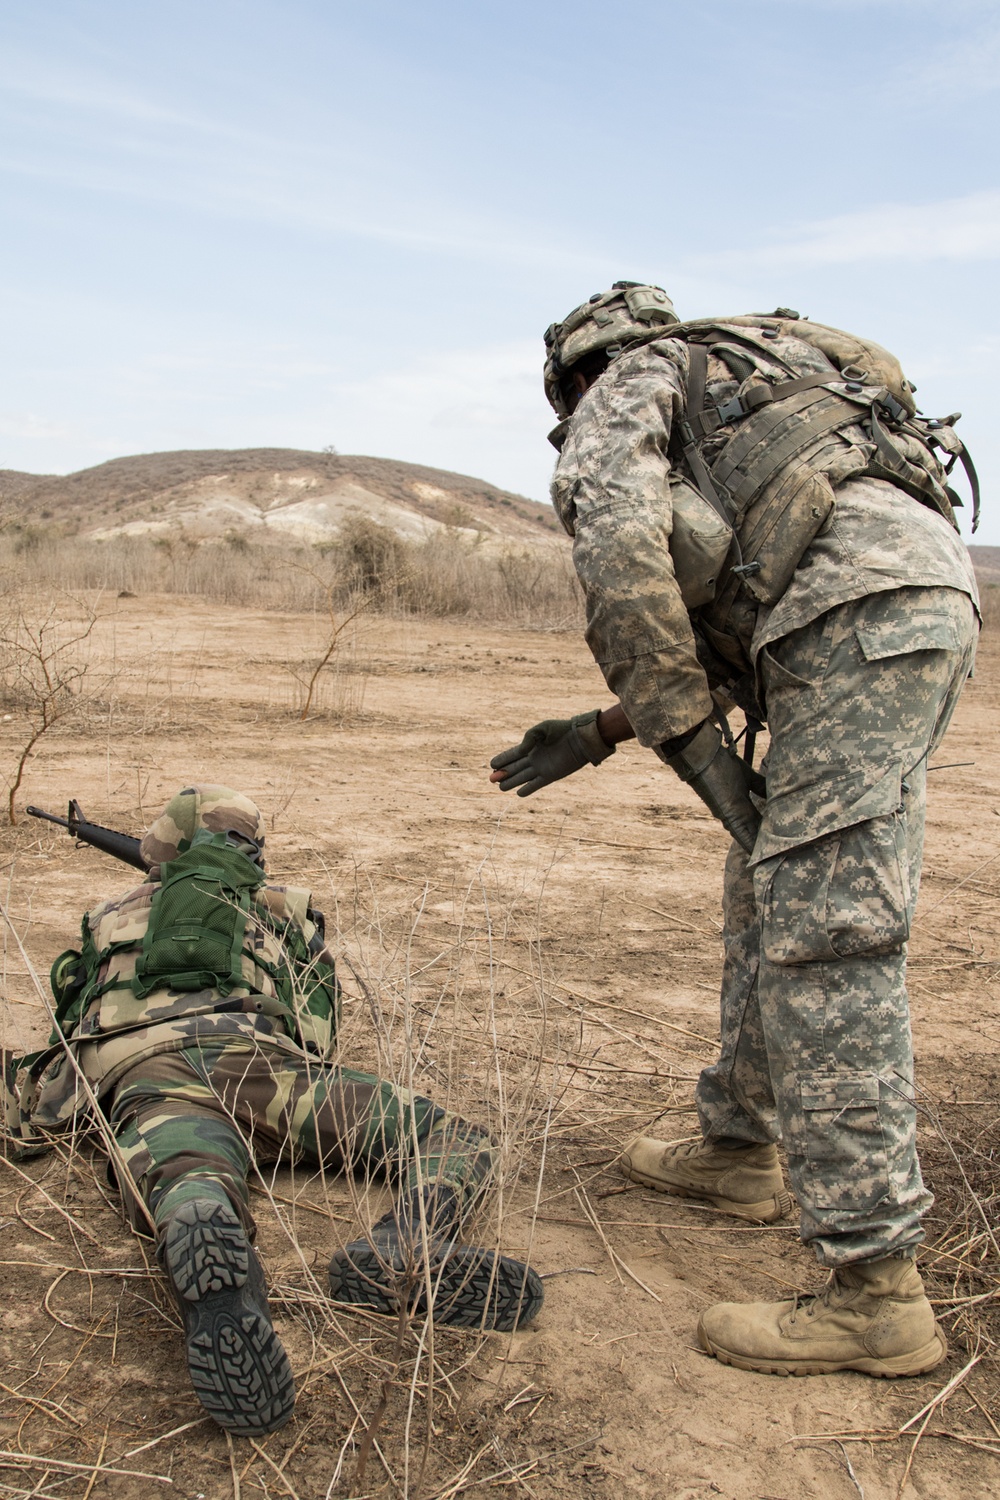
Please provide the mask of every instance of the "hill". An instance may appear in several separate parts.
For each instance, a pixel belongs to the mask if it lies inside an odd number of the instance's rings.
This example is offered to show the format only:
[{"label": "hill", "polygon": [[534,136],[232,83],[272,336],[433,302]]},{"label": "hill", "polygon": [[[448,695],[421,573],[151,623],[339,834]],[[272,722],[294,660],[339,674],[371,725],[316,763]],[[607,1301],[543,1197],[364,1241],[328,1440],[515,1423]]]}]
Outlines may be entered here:
[{"label": "hill", "polygon": [[[124,457],[63,476],[0,470],[0,509],[24,525],[51,527],[57,534],[89,536],[101,540],[117,536],[172,537],[195,541],[250,536],[257,542],[318,542],[333,537],[349,514],[363,513],[409,540],[419,540],[443,528],[503,544],[561,540],[564,535],[552,508],[466,475],[391,459],[277,448],[227,450],[182,450]],[[1000,585],[1000,547],[973,545],[970,550],[981,584]]]},{"label": "hill", "polygon": [[61,477],[0,469],[0,504],[25,524],[47,524],[63,534],[106,538],[123,535],[211,540],[250,532],[256,541],[321,541],[335,534],[348,514],[360,511],[412,541],[446,527],[507,541],[532,541],[563,535],[550,507],[500,489],[478,478],[394,460],[287,449],[264,449],[176,451],[124,457]]},{"label": "hill", "polygon": [[969,549],[980,585],[1000,585],[1000,546],[973,545]]}]

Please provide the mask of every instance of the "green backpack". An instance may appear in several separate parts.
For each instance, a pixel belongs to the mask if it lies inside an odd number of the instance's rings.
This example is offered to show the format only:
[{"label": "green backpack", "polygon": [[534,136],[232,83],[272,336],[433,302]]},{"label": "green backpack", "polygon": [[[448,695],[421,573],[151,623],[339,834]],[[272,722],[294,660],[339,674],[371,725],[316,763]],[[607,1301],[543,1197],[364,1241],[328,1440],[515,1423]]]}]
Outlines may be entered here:
[{"label": "green backpack", "polygon": [[256,890],[264,883],[264,873],[223,835],[198,830],[188,850],[162,867],[161,883],[152,900],[150,916],[131,987],[137,999],[142,999],[161,987],[183,992],[214,988],[224,997],[246,983],[241,964],[246,926]]}]

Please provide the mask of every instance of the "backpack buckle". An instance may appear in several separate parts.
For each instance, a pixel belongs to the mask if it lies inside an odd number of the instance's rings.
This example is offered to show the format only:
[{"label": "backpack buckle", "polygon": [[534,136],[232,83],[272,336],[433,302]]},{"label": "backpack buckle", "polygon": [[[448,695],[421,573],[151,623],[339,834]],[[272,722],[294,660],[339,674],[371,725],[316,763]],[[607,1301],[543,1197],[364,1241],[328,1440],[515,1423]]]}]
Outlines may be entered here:
[{"label": "backpack buckle", "polygon": [[898,422],[906,421],[907,414],[905,409],[887,390],[880,393],[875,404],[882,408],[892,419]]},{"label": "backpack buckle", "polygon": [[725,425],[746,415],[748,410],[741,396],[736,395],[718,405],[715,409],[720,425]]}]

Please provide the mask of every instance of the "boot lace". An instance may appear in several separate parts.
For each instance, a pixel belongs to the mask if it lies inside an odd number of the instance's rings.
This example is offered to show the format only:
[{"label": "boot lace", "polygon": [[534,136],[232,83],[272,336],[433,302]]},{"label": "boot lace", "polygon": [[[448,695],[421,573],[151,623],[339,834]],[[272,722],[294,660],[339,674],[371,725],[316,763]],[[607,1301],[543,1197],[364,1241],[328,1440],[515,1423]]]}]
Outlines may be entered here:
[{"label": "boot lace", "polygon": [[788,1319],[790,1323],[795,1323],[800,1314],[807,1320],[830,1307],[834,1297],[842,1288],[835,1268],[829,1274],[826,1284],[822,1289],[814,1292],[794,1292],[792,1299],[792,1309]]}]

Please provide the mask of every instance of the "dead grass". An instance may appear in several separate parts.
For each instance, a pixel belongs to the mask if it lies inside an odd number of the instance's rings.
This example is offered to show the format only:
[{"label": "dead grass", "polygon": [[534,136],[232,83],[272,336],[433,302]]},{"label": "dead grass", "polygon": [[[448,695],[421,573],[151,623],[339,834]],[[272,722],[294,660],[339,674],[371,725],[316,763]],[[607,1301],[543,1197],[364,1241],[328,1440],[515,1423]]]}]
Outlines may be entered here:
[{"label": "dead grass", "polygon": [[921,1268],[951,1344],[966,1355],[977,1357],[992,1376],[991,1398],[999,1411],[1000,1389],[1000,1108],[996,1093],[997,1074],[984,1074],[977,1082],[978,1100],[922,1098],[922,1165],[935,1193],[935,1205],[927,1224],[928,1238],[921,1255]]},{"label": "dead grass", "polygon": [[[36,1312],[24,1311],[36,1334],[35,1351],[11,1344],[0,1394],[0,1474],[19,1483],[0,1485],[0,1495],[83,1494],[109,1480],[124,1497],[154,1492],[150,1487],[197,1483],[202,1494],[391,1495],[446,1500],[488,1480],[505,1483],[541,1463],[523,1444],[534,1411],[501,1362],[509,1338],[436,1326],[423,1316],[388,1318],[333,1305],[325,1288],[325,1262],[336,1246],[356,1237],[384,1211],[391,1196],[385,1177],[254,1163],[252,1187],[273,1308],[295,1368],[298,1395],[294,1423],[260,1442],[231,1440],[205,1419],[186,1384],[180,1358],[180,1325],[149,1247],[124,1232],[116,1199],[106,1186],[100,1131],[60,1139],[46,1158],[0,1164],[0,1222],[15,1222],[31,1240],[32,1252],[4,1259],[5,1272],[35,1285]],[[486,859],[470,888],[450,893],[452,941],[424,937],[429,887],[386,893],[364,869],[327,894],[346,993],[338,1056],[489,1126],[499,1145],[499,1167],[493,1193],[478,1214],[470,1239],[529,1258],[552,1118],[568,1053],[565,1023],[553,1019],[533,962],[538,893],[506,888]],[[150,1433],[136,1439],[150,1414],[150,1385],[159,1387]],[[487,1376],[501,1354],[500,1374]]]},{"label": "dead grass", "polygon": [[323,616],[332,602],[343,611],[364,592],[377,592],[379,610],[406,616],[450,617],[563,630],[580,625],[582,601],[567,549],[548,542],[538,547],[511,543],[501,546],[481,533],[470,534],[455,527],[436,532],[419,542],[406,542],[376,523],[361,517],[345,526],[336,547],[257,545],[238,535],[217,544],[125,537],[98,542],[36,527],[29,534],[0,532],[0,578],[23,585],[141,596],[152,593],[196,596],[227,605],[256,606]]},{"label": "dead grass", "polygon": [[[345,677],[367,683],[371,702],[343,734],[334,675],[324,671],[313,713],[330,722],[298,728],[289,667],[318,661],[328,617],[217,610],[159,599],[145,607],[106,596],[93,650],[117,667],[112,690],[54,733],[32,770],[31,797],[55,808],[67,792],[84,795],[90,814],[131,831],[149,823],[167,793],[195,772],[253,788],[289,862],[281,875],[312,885],[364,987],[341,965],[350,994],[342,1035],[346,1061],[398,1077],[508,1134],[500,1190],[475,1232],[522,1256],[540,1236],[550,1298],[538,1331],[519,1341],[397,1323],[331,1308],[324,1291],[329,1252],[383,1210],[385,1184],[262,1167],[252,1191],[269,1282],[302,1392],[293,1425],[256,1446],[226,1440],[199,1412],[179,1359],[178,1328],[155,1263],[124,1227],[96,1142],[79,1137],[50,1157],[0,1169],[0,1220],[7,1291],[0,1372],[0,1494],[136,1499],[163,1492],[195,1497],[418,1495],[673,1495],[693,1464],[736,1494],[852,1494],[850,1463],[869,1496],[895,1496],[902,1477],[943,1495],[988,1494],[1000,1446],[996,1351],[996,1077],[967,1075],[953,1097],[922,1098],[922,1156],[936,1197],[924,1267],[951,1340],[953,1359],[923,1382],[756,1382],[702,1359],[690,1346],[700,1305],[818,1283],[792,1224],[754,1228],[622,1184],[616,1149],[639,1128],[675,1138],[693,1132],[692,1080],[711,1055],[719,950],[712,880],[719,850],[707,818],[625,753],[581,794],[503,813],[507,846],[474,870],[498,814],[476,788],[494,736],[563,698],[590,701],[593,668],[576,644],[533,635],[506,644],[514,669],[494,674],[498,633],[366,618],[344,650]],[[967,780],[970,801],[947,803],[953,834],[932,828],[927,914],[942,903],[934,878],[976,905],[977,943],[952,971],[953,921],[926,949],[948,972],[940,1015],[948,1040],[925,1045],[922,1077],[958,1076],[994,978],[995,884],[982,885],[995,845],[980,813],[993,762],[938,778],[943,801]],[[72,939],[82,907],[126,880],[96,855],[25,825],[0,831],[9,905],[39,970]],[[987,653],[964,708],[971,736],[988,742]],[[27,984],[4,938],[5,988],[23,1021]],[[796,1468],[792,1434],[806,1443],[818,1490]],[[381,1407],[362,1486],[356,1482],[360,1447]],[[943,758],[963,764],[974,756],[965,739]],[[726,1421],[740,1445],[711,1445]]]}]

